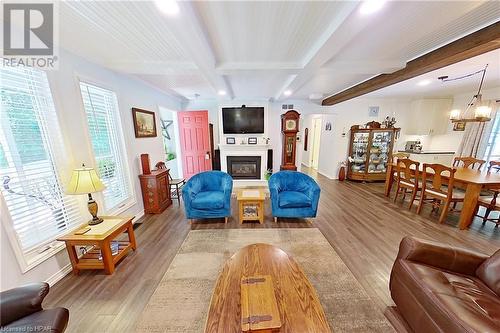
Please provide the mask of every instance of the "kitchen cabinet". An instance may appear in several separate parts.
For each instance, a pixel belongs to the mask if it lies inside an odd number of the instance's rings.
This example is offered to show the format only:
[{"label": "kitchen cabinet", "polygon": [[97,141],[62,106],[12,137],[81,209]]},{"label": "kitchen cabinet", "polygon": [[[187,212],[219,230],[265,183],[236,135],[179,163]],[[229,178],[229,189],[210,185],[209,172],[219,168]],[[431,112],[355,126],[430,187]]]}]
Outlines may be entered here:
[{"label": "kitchen cabinet", "polygon": [[420,162],[420,164],[426,163],[429,164],[442,164],[447,166],[451,166],[453,161],[454,153],[448,152],[450,153],[440,152],[433,153],[427,152],[423,152],[425,153],[411,153],[410,155],[410,159]]},{"label": "kitchen cabinet", "polygon": [[452,99],[419,99],[421,100],[416,100],[411,103],[410,117],[405,132],[410,135],[433,135],[446,134],[450,124],[449,115],[452,105]]}]

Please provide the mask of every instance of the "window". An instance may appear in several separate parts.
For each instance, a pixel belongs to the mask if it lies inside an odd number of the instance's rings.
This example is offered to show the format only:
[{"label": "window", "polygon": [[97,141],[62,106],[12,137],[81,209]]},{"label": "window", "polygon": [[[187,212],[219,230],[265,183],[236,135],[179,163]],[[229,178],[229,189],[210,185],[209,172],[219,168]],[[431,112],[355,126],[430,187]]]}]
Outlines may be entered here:
[{"label": "window", "polygon": [[496,111],[496,115],[492,121],[493,122],[492,127],[491,133],[488,140],[485,152],[484,158],[489,164],[489,161],[500,161],[500,112]]},{"label": "window", "polygon": [[82,223],[78,202],[75,196],[65,195],[62,185],[71,170],[66,163],[66,154],[46,74],[44,71],[32,68],[11,68],[5,67],[0,70],[0,96],[1,100],[0,121],[0,164],[1,192],[9,212],[12,222],[8,227],[9,232],[13,230],[19,246],[15,249],[20,249],[24,257],[26,265],[29,265],[29,254],[35,254],[41,245],[46,245],[60,235]]},{"label": "window", "polygon": [[80,86],[83,102],[87,117],[88,127],[96,163],[96,167],[103,182],[107,186],[103,192],[104,204],[106,212],[123,206],[132,199],[132,194],[130,182],[128,176],[128,169],[124,152],[124,147],[121,131],[119,113],[116,96],[114,92],[95,86],[81,82]]}]

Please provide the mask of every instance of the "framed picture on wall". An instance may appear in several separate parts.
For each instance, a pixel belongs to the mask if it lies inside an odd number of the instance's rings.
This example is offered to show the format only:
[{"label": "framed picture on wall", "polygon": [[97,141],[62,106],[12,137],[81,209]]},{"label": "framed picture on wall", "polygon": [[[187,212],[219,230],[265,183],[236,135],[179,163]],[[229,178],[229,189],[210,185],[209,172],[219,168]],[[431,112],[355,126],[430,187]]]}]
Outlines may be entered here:
[{"label": "framed picture on wall", "polygon": [[132,108],[132,112],[134,125],[135,136],[136,138],[155,137],[157,136],[155,114],[154,112],[141,109],[137,108]]},{"label": "framed picture on wall", "polygon": [[455,122],[453,127],[453,131],[465,131],[466,123],[467,122],[463,122],[459,121],[460,122]]},{"label": "framed picture on wall", "polygon": [[235,138],[233,137],[227,137],[226,140],[226,144],[235,144]]}]

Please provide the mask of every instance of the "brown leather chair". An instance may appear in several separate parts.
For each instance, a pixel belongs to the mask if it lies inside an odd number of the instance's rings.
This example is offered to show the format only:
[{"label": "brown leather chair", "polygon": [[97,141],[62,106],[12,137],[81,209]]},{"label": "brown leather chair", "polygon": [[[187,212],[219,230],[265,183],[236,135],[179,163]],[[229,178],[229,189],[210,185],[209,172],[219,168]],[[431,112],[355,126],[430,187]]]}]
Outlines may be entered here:
[{"label": "brown leather chair", "polygon": [[500,249],[490,257],[471,251],[442,244],[405,237],[400,244],[398,256],[393,266],[390,279],[390,287],[391,295],[397,307],[397,312],[411,329],[415,332],[455,332],[500,332]]},{"label": "brown leather chair", "polygon": [[49,285],[46,283],[33,283],[21,287],[8,290],[0,293],[0,332],[40,332],[61,333],[65,331],[69,318],[69,311],[65,308],[57,308],[45,310],[42,307],[42,302],[49,291]]}]

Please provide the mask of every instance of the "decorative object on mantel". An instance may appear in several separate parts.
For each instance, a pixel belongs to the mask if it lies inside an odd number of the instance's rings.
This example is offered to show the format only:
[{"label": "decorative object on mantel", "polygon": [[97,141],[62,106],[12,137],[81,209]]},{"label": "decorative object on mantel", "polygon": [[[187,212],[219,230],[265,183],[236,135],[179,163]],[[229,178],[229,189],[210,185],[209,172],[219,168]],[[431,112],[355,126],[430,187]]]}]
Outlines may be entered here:
[{"label": "decorative object on mantel", "polygon": [[156,137],[157,135],[155,116],[154,112],[141,109],[137,108],[132,108],[133,119],[134,123],[135,137],[137,138]]},{"label": "decorative object on mantel", "polygon": [[249,137],[248,140],[248,144],[257,144],[257,137]]},{"label": "decorative object on mantel", "polygon": [[87,223],[90,225],[95,225],[103,222],[103,219],[97,216],[98,210],[98,206],[97,202],[93,199],[91,193],[99,192],[105,189],[105,186],[93,168],[86,168],[84,164],[82,164],[82,168],[75,169],[72,174],[70,182],[67,191],[68,194],[76,195],[81,194],[88,194],[88,209],[93,218]]},{"label": "decorative object on mantel", "polygon": [[226,144],[235,144],[236,142],[234,137],[227,137],[226,140]]},{"label": "decorative object on mantel", "polygon": [[151,174],[149,154],[141,154],[141,162],[142,170],[143,174],[147,175]]},{"label": "decorative object on mantel", "polygon": [[282,143],[283,147],[282,152],[282,162],[280,168],[282,170],[292,170],[296,172],[297,168],[295,164],[296,154],[296,141],[297,134],[299,130],[299,122],[300,114],[294,110],[290,110],[281,115],[282,126]]},{"label": "decorative object on mantel", "polygon": [[[447,76],[442,76],[437,78],[443,82],[455,81],[465,79],[478,74],[481,74],[481,77],[477,93],[473,95],[464,112],[462,113],[460,109],[455,109],[451,111],[450,115],[450,119],[452,123],[461,122],[487,122],[491,120],[491,108],[488,104],[483,102],[481,92],[488,64],[481,70],[454,78],[450,78]],[[474,113],[474,117],[466,118],[469,117],[469,112],[473,106],[475,106]]]}]

